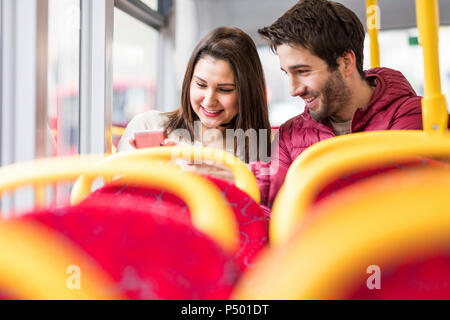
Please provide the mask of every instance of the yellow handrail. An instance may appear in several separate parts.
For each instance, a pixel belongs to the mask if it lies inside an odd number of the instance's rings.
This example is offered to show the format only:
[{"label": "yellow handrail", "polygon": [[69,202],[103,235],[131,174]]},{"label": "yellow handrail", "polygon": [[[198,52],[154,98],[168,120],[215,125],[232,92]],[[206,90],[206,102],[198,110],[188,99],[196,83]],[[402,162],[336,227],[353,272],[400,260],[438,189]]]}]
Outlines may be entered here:
[{"label": "yellow handrail", "polygon": [[111,130],[112,134],[112,135],[116,135],[121,137],[123,134],[125,130],[125,128],[117,126],[112,126]]},{"label": "yellow handrail", "polygon": [[70,299],[82,300],[89,299],[125,299],[119,292],[113,288],[117,287],[114,282],[91,257],[63,236],[52,230],[33,221],[10,221],[0,223],[0,286],[5,292],[11,294],[8,298],[50,300],[59,299],[65,300]]},{"label": "yellow handrail", "polygon": [[[360,143],[352,146],[348,142],[346,148],[332,150],[328,153],[315,158],[313,162],[308,163],[291,172],[289,178],[280,190],[273,205],[270,228],[270,238],[271,244],[277,245],[285,243],[297,225],[302,221],[308,208],[313,202],[319,191],[328,183],[348,172],[354,170],[362,170],[391,161],[398,161],[411,156],[450,156],[450,135],[442,136],[424,134],[422,131],[410,132],[408,139],[396,139],[390,140],[390,131],[384,132],[366,132],[350,136],[347,141],[351,141],[352,137]],[[321,148],[320,142],[310,148]],[[365,140],[372,143],[362,143]]]},{"label": "yellow handrail", "polygon": [[343,191],[345,196],[331,199],[317,208],[315,214],[316,218],[296,234],[286,246],[270,248],[259,257],[255,268],[247,269],[235,289],[231,299],[345,299],[355,289],[366,284],[368,277],[367,268],[372,265],[380,266],[382,272],[392,266],[391,262],[407,261],[408,257],[429,253],[434,249],[446,250],[450,242],[450,216],[449,212],[450,170],[426,169],[413,173],[397,172],[391,183],[386,184],[382,177],[369,180]]},{"label": "yellow handrail", "polygon": [[[30,162],[13,164],[0,168],[0,194],[6,190],[13,189],[23,185],[66,180],[73,180],[84,174],[89,179],[100,177],[107,177],[122,176],[123,183],[132,183],[150,187],[164,189],[183,199],[190,209],[192,222],[194,226],[208,235],[228,251],[234,251],[237,247],[239,238],[237,225],[233,211],[226,203],[221,193],[213,183],[197,175],[182,171],[177,166],[167,164],[163,166],[157,161],[148,160],[144,163],[136,161],[131,162],[129,166],[119,165],[115,163],[104,163],[100,168],[98,164],[98,157],[79,157],[41,159]],[[72,203],[76,204],[84,198],[90,191],[90,184],[87,189],[81,189],[79,193],[71,198]]]},{"label": "yellow handrail", "polygon": [[379,7],[376,0],[366,0],[366,20],[367,28],[370,39],[370,48],[371,68],[380,67],[380,53],[378,37],[378,32],[380,24],[380,18]]},{"label": "yellow handrail", "polygon": [[431,133],[434,132],[441,134],[447,132],[448,118],[448,114],[445,97],[441,91],[441,87],[439,67],[438,33],[439,25],[438,0],[416,0],[416,8],[417,24],[419,31],[419,41],[423,49],[424,68],[425,82],[424,86],[425,92],[422,102],[423,124],[424,130]]},{"label": "yellow handrail", "polygon": [[[133,160],[145,161],[148,159],[155,159],[155,158],[168,160],[183,159],[193,161],[210,161],[227,166],[233,173],[235,180],[235,185],[240,189],[245,192],[258,203],[260,202],[260,194],[256,179],[245,163],[230,153],[219,149],[202,147],[182,146],[175,146],[171,147],[162,147],[146,148],[125,152],[118,153],[107,157],[99,165],[110,162],[115,163],[126,163]],[[73,189],[72,194],[77,194],[80,187],[85,188],[89,187],[93,183],[84,177],[80,177]]]},{"label": "yellow handrail", "polygon": [[[285,183],[288,184],[291,182],[291,177],[298,168],[308,165],[318,158],[323,156],[326,157],[332,161],[335,152],[354,146],[369,144],[373,146],[377,143],[381,149],[387,143],[395,143],[399,145],[409,143],[414,139],[421,137],[420,139],[427,139],[423,137],[426,134],[420,130],[392,130],[388,131],[361,132],[345,135],[338,136],[321,141],[303,151],[293,162],[289,168],[286,176]],[[388,142],[386,139],[388,136]]]}]

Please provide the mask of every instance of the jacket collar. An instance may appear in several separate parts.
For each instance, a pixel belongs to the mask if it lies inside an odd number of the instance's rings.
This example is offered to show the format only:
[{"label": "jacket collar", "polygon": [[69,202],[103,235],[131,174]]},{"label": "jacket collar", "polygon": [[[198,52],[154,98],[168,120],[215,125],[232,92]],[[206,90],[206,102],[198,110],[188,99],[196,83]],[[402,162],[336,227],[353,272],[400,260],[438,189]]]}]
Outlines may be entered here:
[{"label": "jacket collar", "polygon": [[366,126],[368,122],[374,115],[382,110],[386,109],[396,100],[402,97],[411,96],[416,96],[415,91],[405,77],[398,71],[387,68],[375,68],[366,71],[365,73],[370,85],[375,86],[375,89],[369,102],[365,109],[357,109],[352,120],[352,132],[356,132],[361,130]]}]

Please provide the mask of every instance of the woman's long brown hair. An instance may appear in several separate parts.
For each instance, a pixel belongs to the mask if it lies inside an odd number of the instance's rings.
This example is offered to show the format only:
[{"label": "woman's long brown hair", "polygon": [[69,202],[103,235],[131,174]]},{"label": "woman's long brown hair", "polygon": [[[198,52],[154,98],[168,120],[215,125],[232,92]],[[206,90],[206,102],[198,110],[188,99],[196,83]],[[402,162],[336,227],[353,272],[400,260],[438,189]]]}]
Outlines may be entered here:
[{"label": "woman's long brown hair", "polygon": [[[241,129],[245,131],[249,129],[255,129],[258,134],[258,152],[261,145],[267,148],[267,156],[270,156],[271,130],[268,114],[265,86],[265,80],[263,71],[256,47],[252,39],[244,32],[238,28],[220,27],[213,30],[204,37],[195,48],[188,63],[182,87],[181,104],[179,108],[168,115],[168,120],[165,124],[167,135],[178,128],[187,129],[190,133],[193,142],[194,136],[194,121],[199,120],[192,108],[190,101],[190,86],[196,64],[202,58],[207,56],[227,61],[230,65],[234,74],[238,97],[238,113],[227,129]],[[260,160],[260,154],[249,156],[249,144],[246,140],[245,149],[245,161],[254,160]],[[259,129],[267,129],[267,134],[260,137]]]}]

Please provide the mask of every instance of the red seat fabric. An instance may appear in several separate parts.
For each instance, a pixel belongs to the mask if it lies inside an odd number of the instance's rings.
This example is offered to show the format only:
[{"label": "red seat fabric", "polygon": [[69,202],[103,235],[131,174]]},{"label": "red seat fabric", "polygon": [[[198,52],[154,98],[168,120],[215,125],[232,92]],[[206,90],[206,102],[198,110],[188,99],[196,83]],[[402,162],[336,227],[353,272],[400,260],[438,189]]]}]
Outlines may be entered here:
[{"label": "red seat fabric", "polygon": [[[439,252],[423,257],[417,256],[399,264],[381,267],[380,289],[369,289],[365,283],[351,294],[348,298],[359,300],[373,300],[424,299],[446,300],[450,299],[450,252],[447,248]],[[371,276],[368,273],[367,277]]]},{"label": "red seat fabric", "polygon": [[[381,289],[369,288],[366,281],[372,274],[366,273],[363,267],[359,280],[360,284],[346,299],[368,300],[426,299],[450,299],[450,247],[446,246],[440,248],[429,248],[428,252],[418,252],[413,256],[403,260],[399,258],[384,265],[379,265],[381,272]],[[384,184],[389,184],[392,172],[401,170],[414,174],[415,170],[429,167],[450,168],[448,163],[422,158],[415,159],[401,163],[390,164],[369,170],[353,172],[339,179],[334,181],[324,188],[316,199],[316,203],[328,197],[340,196],[339,190],[365,179],[378,175],[382,175]],[[364,193],[362,184],[359,192]],[[354,196],[359,196],[353,192]]]},{"label": "red seat fabric", "polygon": [[[269,215],[248,195],[239,189],[231,182],[210,176],[206,177],[216,184],[232,208],[239,226],[240,242],[239,249],[234,253],[233,258],[241,271],[250,266],[257,255],[268,242],[268,229]],[[143,211],[148,210],[152,212],[158,211],[160,215],[170,216],[172,218],[179,219],[185,223],[190,223],[190,214],[188,209],[183,201],[170,193],[155,189],[128,185],[120,186],[106,186],[94,192],[82,202],[95,206],[98,195],[100,198],[105,194],[112,194],[117,196],[114,201],[124,206],[129,205],[136,207]],[[158,210],[151,210],[153,205],[158,205]]]},{"label": "red seat fabric", "polygon": [[29,215],[19,219],[33,219],[63,234],[92,256],[105,271],[110,274],[117,284],[117,289],[131,299],[227,299],[240,273],[238,268],[227,254],[213,241],[187,223],[166,215],[164,211],[168,206],[158,206],[157,202],[153,201],[153,210],[144,210],[139,206],[132,205],[128,202],[117,201],[117,197],[110,194],[97,195],[94,207],[88,202],[72,207],[53,209]]}]

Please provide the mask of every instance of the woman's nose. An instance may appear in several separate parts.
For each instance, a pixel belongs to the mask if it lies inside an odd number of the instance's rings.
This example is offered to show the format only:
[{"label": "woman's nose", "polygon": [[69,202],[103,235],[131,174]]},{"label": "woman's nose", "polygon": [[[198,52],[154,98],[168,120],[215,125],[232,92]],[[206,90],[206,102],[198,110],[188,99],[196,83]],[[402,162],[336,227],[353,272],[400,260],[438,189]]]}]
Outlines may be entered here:
[{"label": "woman's nose", "polygon": [[216,103],[216,96],[214,91],[212,90],[207,90],[205,93],[205,95],[203,101],[203,105],[207,107],[211,107],[215,105]]}]

